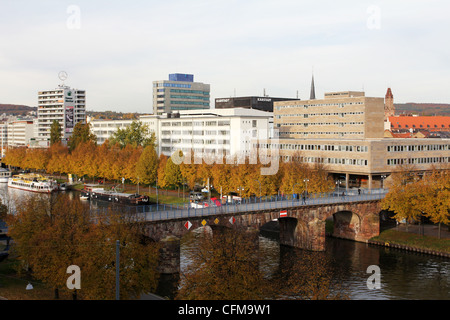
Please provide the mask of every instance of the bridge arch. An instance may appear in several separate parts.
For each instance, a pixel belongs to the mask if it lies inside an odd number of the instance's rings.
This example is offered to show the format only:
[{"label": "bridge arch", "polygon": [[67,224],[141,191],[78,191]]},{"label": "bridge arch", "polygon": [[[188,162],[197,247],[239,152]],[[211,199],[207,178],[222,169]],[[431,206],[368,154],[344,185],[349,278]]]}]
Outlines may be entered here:
[{"label": "bridge arch", "polygon": [[362,229],[362,220],[360,216],[356,213],[348,210],[338,211],[332,215],[333,219],[333,236],[335,237],[347,239],[356,240]]}]

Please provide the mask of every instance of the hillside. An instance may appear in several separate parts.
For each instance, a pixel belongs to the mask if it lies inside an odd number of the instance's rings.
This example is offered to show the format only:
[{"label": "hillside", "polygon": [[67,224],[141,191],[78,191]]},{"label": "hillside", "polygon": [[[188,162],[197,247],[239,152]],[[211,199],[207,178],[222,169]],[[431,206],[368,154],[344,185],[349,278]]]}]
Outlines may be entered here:
[{"label": "hillside", "polygon": [[5,104],[0,104],[0,114],[6,113],[5,114],[18,116],[19,115],[26,115],[28,112],[33,111],[37,111],[37,107],[31,107],[23,105]]},{"label": "hillside", "polygon": [[442,104],[420,103],[406,103],[402,104],[395,104],[396,110],[396,114],[410,113],[427,116],[433,115],[440,116],[450,116],[450,104]]}]

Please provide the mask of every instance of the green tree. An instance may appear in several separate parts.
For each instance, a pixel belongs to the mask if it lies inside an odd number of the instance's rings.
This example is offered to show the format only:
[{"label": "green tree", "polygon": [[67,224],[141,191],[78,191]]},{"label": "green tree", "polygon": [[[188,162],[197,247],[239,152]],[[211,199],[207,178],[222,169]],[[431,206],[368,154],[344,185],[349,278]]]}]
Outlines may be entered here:
[{"label": "green tree", "polygon": [[120,128],[112,134],[110,141],[111,144],[119,144],[122,149],[127,145],[131,145],[135,147],[140,146],[144,147],[151,145],[156,148],[156,140],[155,133],[151,132],[147,124],[144,124],[140,121],[134,120],[131,124],[124,129]]},{"label": "green tree", "polygon": [[89,123],[83,124],[82,122],[78,122],[75,126],[72,135],[69,140],[68,144],[69,150],[71,153],[80,143],[84,142],[88,142],[90,141],[96,144],[97,139],[95,135],[91,132]]},{"label": "green tree", "polygon": [[60,124],[59,121],[55,120],[53,120],[53,122],[50,128],[50,146],[61,142],[61,135],[62,129]]}]

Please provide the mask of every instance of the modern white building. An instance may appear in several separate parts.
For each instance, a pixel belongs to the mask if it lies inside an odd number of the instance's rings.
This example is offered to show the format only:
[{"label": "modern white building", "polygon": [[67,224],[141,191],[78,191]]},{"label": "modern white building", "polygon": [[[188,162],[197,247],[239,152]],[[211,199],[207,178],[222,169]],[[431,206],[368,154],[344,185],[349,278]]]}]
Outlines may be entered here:
[{"label": "modern white building", "polygon": [[2,123],[0,123],[0,143],[1,147],[0,156],[2,159],[4,155],[7,148],[8,142],[7,137],[8,139],[7,130],[7,126],[8,126],[6,122]]},{"label": "modern white building", "polygon": [[[34,136],[34,125],[33,121],[29,120],[22,121],[15,121],[7,123],[6,128],[6,132],[4,132],[5,127],[2,127],[3,138],[7,137],[7,145],[12,147],[29,146],[31,140]],[[2,142],[5,143],[5,141]]]},{"label": "modern white building", "polygon": [[[193,150],[196,156],[211,155],[250,155],[254,141],[270,139],[273,135],[273,113],[258,110],[239,108],[231,109],[193,110],[182,111],[175,113],[168,113],[161,115],[144,115],[139,119],[143,124],[147,124],[151,132],[155,134],[157,140],[158,154],[163,154],[169,156],[175,151],[180,150],[186,154]],[[97,142],[100,144],[110,137],[117,128],[122,128],[131,124],[131,120],[106,121],[102,120],[91,120],[91,130],[97,137]]]},{"label": "modern white building", "polygon": [[130,125],[134,120],[94,120],[87,116],[87,122],[91,124],[91,132],[95,134],[97,138],[97,144],[103,144],[107,140],[111,138],[114,132],[116,132],[119,128],[123,129]]},{"label": "modern white building", "polygon": [[38,94],[37,129],[37,140],[50,140],[50,128],[54,120],[56,120],[60,123],[62,130],[62,139],[68,139],[72,134],[74,126],[79,122],[85,123],[86,119],[86,95],[84,90],[74,89],[64,85],[60,85],[56,89],[44,91],[40,91]]}]

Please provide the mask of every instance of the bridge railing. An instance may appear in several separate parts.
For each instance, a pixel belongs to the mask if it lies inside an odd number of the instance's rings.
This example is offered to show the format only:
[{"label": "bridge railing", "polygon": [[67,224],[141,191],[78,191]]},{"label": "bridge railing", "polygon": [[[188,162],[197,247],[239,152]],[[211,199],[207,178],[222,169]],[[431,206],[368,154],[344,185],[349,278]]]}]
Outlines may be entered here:
[{"label": "bridge railing", "polygon": [[204,208],[191,208],[189,204],[175,205],[164,205],[162,204],[150,206],[133,207],[127,209],[130,213],[134,213],[147,221],[154,221],[208,216],[215,215],[227,215],[237,213],[265,210],[287,209],[292,207],[321,205],[364,201],[377,200],[383,199],[387,193],[387,189],[375,189],[370,193],[344,192],[344,194],[336,192],[316,194],[309,194],[307,198],[299,197],[295,195],[284,195],[272,196],[261,198],[249,198],[239,202],[229,203],[219,206],[215,206],[211,205]]}]

